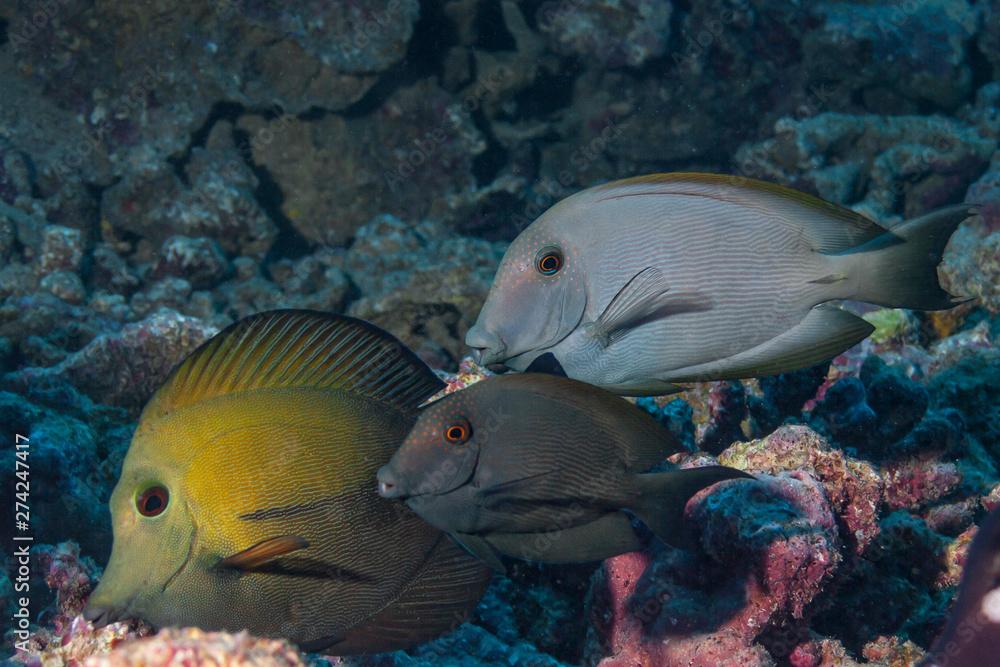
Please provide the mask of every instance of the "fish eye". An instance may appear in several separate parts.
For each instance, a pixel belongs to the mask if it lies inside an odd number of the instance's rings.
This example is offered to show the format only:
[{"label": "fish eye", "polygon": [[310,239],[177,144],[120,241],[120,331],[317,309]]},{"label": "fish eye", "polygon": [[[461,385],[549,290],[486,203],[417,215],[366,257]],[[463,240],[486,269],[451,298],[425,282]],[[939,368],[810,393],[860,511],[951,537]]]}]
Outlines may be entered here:
[{"label": "fish eye", "polygon": [[538,254],[536,260],[536,268],[538,272],[544,275],[549,276],[556,274],[562,267],[564,263],[564,259],[561,251],[557,248],[549,246],[541,249]]},{"label": "fish eye", "polygon": [[468,441],[472,434],[471,425],[463,419],[447,426],[444,431],[445,440],[449,443],[455,445],[461,445]]},{"label": "fish eye", "polygon": [[136,497],[136,507],[140,514],[147,517],[153,517],[159,515],[166,509],[169,498],[169,493],[165,487],[159,485],[155,485],[148,488]]}]

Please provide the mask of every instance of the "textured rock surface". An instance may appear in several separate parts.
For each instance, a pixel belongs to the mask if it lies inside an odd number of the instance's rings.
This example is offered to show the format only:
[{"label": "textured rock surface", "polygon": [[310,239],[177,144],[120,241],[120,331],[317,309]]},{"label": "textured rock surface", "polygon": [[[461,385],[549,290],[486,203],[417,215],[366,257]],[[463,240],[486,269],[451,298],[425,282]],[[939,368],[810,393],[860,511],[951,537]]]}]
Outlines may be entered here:
[{"label": "textured rock surface", "polygon": [[672,552],[652,561],[646,554],[629,554],[608,560],[595,582],[595,601],[593,609],[607,656],[599,663],[605,667],[641,664],[679,664],[702,665],[728,664],[773,665],[775,660],[756,639],[770,629],[803,622],[810,604],[840,560],[834,516],[819,484],[808,475],[799,474],[720,484],[688,505],[692,521],[700,527],[701,543],[713,566],[701,571],[689,555],[687,564]]},{"label": "textured rock surface", "polygon": [[800,470],[809,472],[823,485],[824,491],[843,527],[843,539],[852,546],[857,553],[862,553],[878,533],[878,510],[882,501],[883,483],[874,467],[867,462],[846,456],[841,450],[833,448],[817,434],[805,426],[785,426],[761,440],[736,444],[719,455],[720,463],[749,471],[776,474],[781,471]]},{"label": "textured rock surface", "polygon": [[139,322],[125,326],[120,332],[98,336],[86,346],[52,367],[23,369],[7,375],[5,381],[22,388],[37,384],[42,385],[52,381],[67,381],[80,388],[97,401],[134,408],[141,407],[166,378],[168,373],[176,364],[217,331],[214,327],[169,310],[162,310]]}]

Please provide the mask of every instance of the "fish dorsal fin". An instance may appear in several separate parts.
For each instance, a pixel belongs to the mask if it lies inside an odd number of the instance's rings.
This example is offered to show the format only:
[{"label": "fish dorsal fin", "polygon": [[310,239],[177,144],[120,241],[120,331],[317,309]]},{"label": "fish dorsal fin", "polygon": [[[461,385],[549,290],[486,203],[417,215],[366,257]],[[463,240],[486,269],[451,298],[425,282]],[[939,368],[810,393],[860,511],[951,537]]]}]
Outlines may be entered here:
[{"label": "fish dorsal fin", "polygon": [[653,174],[616,181],[592,188],[597,201],[643,195],[677,195],[709,198],[767,212],[769,219],[799,228],[814,250],[823,253],[845,252],[884,234],[889,231],[867,217],[850,209],[788,187],[755,179],[730,175],[690,172]]},{"label": "fish dorsal fin", "polygon": [[214,397],[246,391],[276,388],[337,388],[368,397],[406,411],[413,410],[425,399],[445,386],[418,357],[390,334],[369,323],[354,318],[304,310],[275,310],[252,315],[231,325],[206,342],[176,367],[145,408],[149,414],[159,414]]}]

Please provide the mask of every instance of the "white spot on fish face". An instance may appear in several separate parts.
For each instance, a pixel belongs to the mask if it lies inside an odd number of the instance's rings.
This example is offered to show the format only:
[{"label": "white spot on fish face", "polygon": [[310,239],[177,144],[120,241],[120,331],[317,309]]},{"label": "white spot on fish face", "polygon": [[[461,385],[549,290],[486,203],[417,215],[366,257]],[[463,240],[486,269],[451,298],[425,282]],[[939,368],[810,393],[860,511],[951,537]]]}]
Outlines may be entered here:
[{"label": "white spot on fish face", "polygon": [[1000,624],[1000,587],[992,590],[983,597],[981,604],[981,612],[987,618],[989,622],[996,624]]}]

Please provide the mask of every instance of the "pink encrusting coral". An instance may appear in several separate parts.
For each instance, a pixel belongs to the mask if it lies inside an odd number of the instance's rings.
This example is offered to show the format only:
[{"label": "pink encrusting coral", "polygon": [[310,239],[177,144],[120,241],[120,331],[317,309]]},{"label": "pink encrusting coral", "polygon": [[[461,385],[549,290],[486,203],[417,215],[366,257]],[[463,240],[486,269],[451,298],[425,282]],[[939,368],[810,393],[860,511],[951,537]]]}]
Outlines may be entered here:
[{"label": "pink encrusting coral", "polygon": [[81,558],[79,548],[75,543],[66,542],[55,546],[41,545],[32,551],[45,575],[45,582],[56,594],[55,609],[47,627],[37,629],[15,653],[14,658],[30,667],[62,667],[66,665],[79,665],[92,656],[105,654],[126,640],[147,635],[150,629],[142,623],[115,623],[98,630],[80,615],[101,571],[90,558]]},{"label": "pink encrusting coral", "polygon": [[255,638],[244,632],[233,634],[221,632],[206,632],[193,628],[178,629],[172,628],[160,631],[156,635],[123,644],[106,654],[94,656],[85,661],[83,667],[130,667],[140,665],[144,667],[194,667],[200,665],[211,665],[215,667],[304,667],[306,663],[301,654],[287,642],[278,640]]},{"label": "pink encrusting coral", "polygon": [[56,593],[55,610],[49,621],[49,627],[37,629],[13,657],[29,667],[122,667],[134,665],[149,667],[212,665],[219,667],[240,667],[252,665],[275,667],[299,667],[306,664],[298,651],[284,641],[254,638],[246,633],[209,633],[193,628],[182,629],[170,628],[151,636],[151,628],[138,621],[116,623],[97,629],[80,615],[101,571],[88,557],[81,558],[77,544],[69,542],[54,546],[42,545],[33,552],[45,576],[46,584]]},{"label": "pink encrusting coral", "polygon": [[882,501],[883,483],[874,467],[867,462],[847,456],[843,451],[833,448],[825,439],[806,426],[785,426],[763,439],[734,444],[719,456],[720,463],[750,471],[776,474],[781,471],[800,470],[811,474],[823,485],[824,491],[845,529],[843,538],[860,554],[878,533],[878,510]]},{"label": "pink encrusting coral", "polygon": [[810,604],[841,561],[835,516],[820,483],[806,472],[774,476],[763,474],[755,481],[741,480],[722,483],[693,497],[688,506],[689,521],[699,527],[701,549],[697,553],[663,552],[653,559],[646,555],[630,554],[607,560],[596,585],[594,611],[606,657],[600,667],[623,667],[635,665],[772,665],[774,660],[762,641],[807,624]]}]

